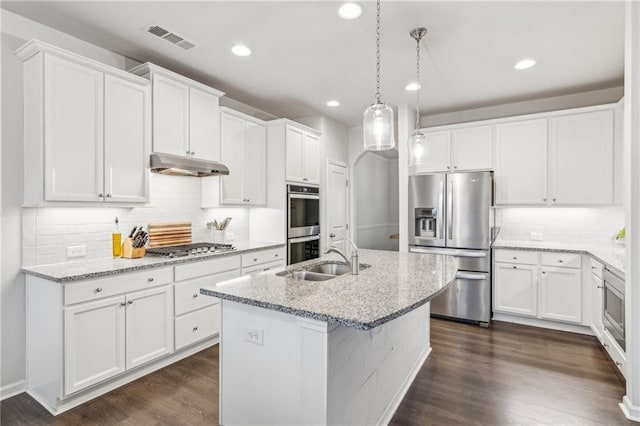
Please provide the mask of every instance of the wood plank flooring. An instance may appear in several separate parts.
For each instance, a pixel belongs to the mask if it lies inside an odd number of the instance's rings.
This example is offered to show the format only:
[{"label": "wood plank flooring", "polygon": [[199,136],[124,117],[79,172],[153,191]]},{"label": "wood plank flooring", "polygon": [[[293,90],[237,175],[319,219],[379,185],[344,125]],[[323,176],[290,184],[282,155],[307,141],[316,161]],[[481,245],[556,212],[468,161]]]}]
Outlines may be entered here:
[{"label": "wood plank flooring", "polygon": [[[432,323],[432,353],[418,375],[392,421],[393,426],[418,425],[616,425],[633,424],[625,419],[618,406],[625,392],[624,381],[595,339],[591,337],[499,322],[494,322],[489,330],[469,325],[434,319]],[[25,393],[0,403],[0,425],[216,425],[218,418],[218,346],[208,349],[54,418]]]}]

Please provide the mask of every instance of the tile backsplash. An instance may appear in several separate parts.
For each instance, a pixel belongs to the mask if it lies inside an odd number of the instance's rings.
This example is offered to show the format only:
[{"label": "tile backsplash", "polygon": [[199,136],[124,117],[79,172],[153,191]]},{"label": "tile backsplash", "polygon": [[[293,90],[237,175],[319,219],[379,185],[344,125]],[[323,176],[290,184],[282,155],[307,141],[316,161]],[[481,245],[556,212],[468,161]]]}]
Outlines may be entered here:
[{"label": "tile backsplash", "polygon": [[544,241],[563,242],[579,241],[584,242],[600,242],[613,241],[615,235],[625,225],[625,212],[623,207],[579,208],[499,208],[495,209],[495,224],[501,228],[500,237],[515,240],[530,240],[530,232],[542,232]]},{"label": "tile backsplash", "polygon": [[[249,208],[228,208],[200,209],[201,189],[199,178],[169,176],[150,174],[150,201],[149,205],[134,208],[112,207],[61,207],[23,208],[22,213],[23,242],[22,249],[24,266],[38,265],[70,261],[110,257],[112,252],[111,235],[115,228],[114,220],[117,215],[120,222],[119,228],[124,237],[136,224],[146,226],[150,223],[191,221],[193,241],[212,241],[212,236],[206,226],[207,221],[229,217],[233,219],[227,231],[234,234],[234,241],[249,241]],[[68,245],[86,244],[87,248],[87,256],[79,259],[68,259],[66,255]]]}]

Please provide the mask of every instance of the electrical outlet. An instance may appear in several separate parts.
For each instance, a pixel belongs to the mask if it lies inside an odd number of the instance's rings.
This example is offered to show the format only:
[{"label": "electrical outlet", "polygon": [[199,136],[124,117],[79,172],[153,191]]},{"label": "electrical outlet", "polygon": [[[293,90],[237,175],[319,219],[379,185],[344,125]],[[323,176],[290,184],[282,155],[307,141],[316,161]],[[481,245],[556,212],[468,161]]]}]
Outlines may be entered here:
[{"label": "electrical outlet", "polygon": [[68,246],[67,249],[67,258],[75,258],[84,257],[88,254],[87,253],[86,245],[78,245],[74,246]]},{"label": "electrical outlet", "polygon": [[245,340],[251,343],[253,343],[262,346],[263,344],[263,330],[261,329],[247,328],[245,332]]},{"label": "electrical outlet", "polygon": [[530,240],[535,241],[542,241],[543,239],[543,233],[541,232],[530,232]]}]

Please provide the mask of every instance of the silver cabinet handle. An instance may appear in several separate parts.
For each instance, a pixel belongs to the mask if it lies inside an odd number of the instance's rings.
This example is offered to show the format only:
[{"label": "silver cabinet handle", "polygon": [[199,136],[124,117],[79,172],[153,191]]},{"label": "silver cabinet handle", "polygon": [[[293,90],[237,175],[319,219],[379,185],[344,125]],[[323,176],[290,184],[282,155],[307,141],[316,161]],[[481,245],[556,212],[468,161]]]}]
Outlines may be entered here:
[{"label": "silver cabinet handle", "polygon": [[514,266],[511,268],[516,269],[517,269],[517,266]]},{"label": "silver cabinet handle", "polygon": [[603,344],[604,348],[608,349],[609,347],[609,345],[605,343]]},{"label": "silver cabinet handle", "polygon": [[97,287],[95,290],[96,293],[100,293],[104,290],[100,287]]},{"label": "silver cabinet handle", "polygon": [[247,202],[250,202],[250,199],[247,199]]},{"label": "silver cabinet handle", "polygon": [[279,257],[279,253],[278,255],[276,252],[275,257]]},{"label": "silver cabinet handle", "polygon": [[153,282],[154,280],[154,278],[153,277],[149,277],[148,280],[148,282]]},{"label": "silver cabinet handle", "polygon": [[445,167],[448,169],[450,169],[450,166]]},{"label": "silver cabinet handle", "polygon": [[104,194],[103,193],[99,193],[98,196],[98,197],[103,198],[104,198]]},{"label": "silver cabinet handle", "polygon": [[188,149],[186,152],[187,155],[190,155],[191,153]]},{"label": "silver cabinet handle", "polygon": [[603,286],[598,286],[595,288],[599,289],[603,289],[605,287]]},{"label": "silver cabinet handle", "polygon": [[195,151],[191,151],[191,154],[192,156],[196,154]]},{"label": "silver cabinet handle", "polygon": [[547,201],[547,198],[543,198],[542,201],[545,202]]},{"label": "silver cabinet handle", "polygon": [[308,179],[307,178],[303,178],[303,181],[308,181]]},{"label": "silver cabinet handle", "polygon": [[517,260],[517,256],[516,258],[514,255],[513,260]]},{"label": "silver cabinet handle", "polygon": [[271,269],[268,267],[263,269],[261,270],[263,271],[268,271]]},{"label": "silver cabinet handle", "polygon": [[617,361],[616,360],[615,364],[620,367],[622,366],[622,363],[621,363]]},{"label": "silver cabinet handle", "polygon": [[556,202],[556,198],[553,198],[552,201],[555,202]]},{"label": "silver cabinet handle", "polygon": [[563,260],[561,259],[557,261],[560,263],[563,263]]},{"label": "silver cabinet handle", "polygon": [[255,262],[259,259],[256,258],[254,258],[253,261]]},{"label": "silver cabinet handle", "polygon": [[194,326],[193,329],[194,332],[198,330],[198,326]]},{"label": "silver cabinet handle", "polygon": [[113,196],[109,193],[108,192],[105,196],[105,198],[110,198]]},{"label": "silver cabinet handle", "polygon": [[121,302],[120,305],[122,307],[126,306],[126,302]]},{"label": "silver cabinet handle", "polygon": [[542,271],[542,274],[546,274],[546,271]]},{"label": "silver cabinet handle", "polygon": [[131,300],[127,301],[128,306],[129,305],[132,305],[134,301],[132,300]]},{"label": "silver cabinet handle", "polygon": [[193,294],[193,298],[197,298],[198,296],[197,292],[196,294]]},{"label": "silver cabinet handle", "polygon": [[454,165],[454,169],[457,169],[459,167],[455,166]]},{"label": "silver cabinet handle", "polygon": [[336,234],[335,233],[331,233],[329,234],[330,238],[335,238],[336,236]]}]

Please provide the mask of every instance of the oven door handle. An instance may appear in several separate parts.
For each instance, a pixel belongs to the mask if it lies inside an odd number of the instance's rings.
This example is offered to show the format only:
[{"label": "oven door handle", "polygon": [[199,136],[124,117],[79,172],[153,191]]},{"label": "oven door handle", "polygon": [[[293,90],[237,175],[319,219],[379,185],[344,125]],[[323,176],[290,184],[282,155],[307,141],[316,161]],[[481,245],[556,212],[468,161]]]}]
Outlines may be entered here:
[{"label": "oven door handle", "polygon": [[319,200],[319,195],[303,194],[290,193],[289,196],[289,198],[296,199],[302,199]]},{"label": "oven door handle", "polygon": [[297,243],[313,241],[321,239],[320,238],[319,234],[314,236],[304,237],[294,238],[288,239],[289,243]]}]

